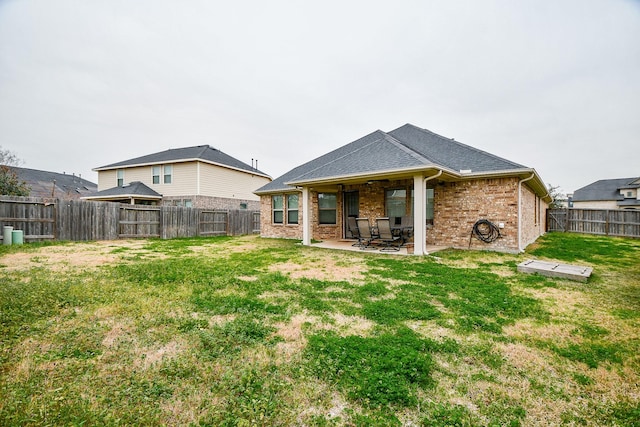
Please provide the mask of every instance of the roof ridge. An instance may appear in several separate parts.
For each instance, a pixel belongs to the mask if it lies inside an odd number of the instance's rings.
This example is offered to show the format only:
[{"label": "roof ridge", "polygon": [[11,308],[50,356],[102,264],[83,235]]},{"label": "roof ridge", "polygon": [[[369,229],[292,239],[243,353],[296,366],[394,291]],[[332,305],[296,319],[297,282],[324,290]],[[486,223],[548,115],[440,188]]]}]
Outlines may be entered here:
[{"label": "roof ridge", "polygon": [[410,148],[405,145],[399,140],[391,135],[387,134],[388,133],[383,132],[387,140],[391,143],[418,160],[427,164],[431,163],[432,164],[436,164],[433,161]]},{"label": "roof ridge", "polygon": [[467,144],[457,141],[453,138],[449,138],[424,128],[419,127],[409,123],[408,123],[403,126],[410,126],[422,132],[428,133],[438,137],[446,140],[454,144],[474,151],[492,157],[492,158],[501,160],[520,167],[525,167],[525,166],[507,159],[488,152],[477,148]]}]

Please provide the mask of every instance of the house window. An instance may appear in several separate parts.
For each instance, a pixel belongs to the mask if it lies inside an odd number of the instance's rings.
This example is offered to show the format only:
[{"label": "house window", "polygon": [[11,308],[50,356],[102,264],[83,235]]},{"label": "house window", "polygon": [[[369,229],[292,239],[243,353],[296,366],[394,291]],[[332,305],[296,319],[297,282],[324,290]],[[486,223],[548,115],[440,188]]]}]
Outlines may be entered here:
[{"label": "house window", "polygon": [[189,208],[193,207],[192,200],[190,199],[184,199],[184,205],[185,207],[189,207]]},{"label": "house window", "polygon": [[283,197],[285,196],[279,195],[273,195],[272,198],[272,216],[274,224],[283,224],[284,218],[284,210]]},{"label": "house window", "polygon": [[287,196],[287,224],[298,224],[298,202],[299,198],[298,194],[291,194]]},{"label": "house window", "polygon": [[337,195],[334,193],[318,193],[318,206],[319,210],[318,215],[320,225],[321,224],[336,224],[337,212]]},{"label": "house window", "polygon": [[425,213],[426,219],[426,223],[433,226],[434,220],[434,189],[428,188],[426,190],[426,208]]},{"label": "house window", "polygon": [[120,169],[122,170],[117,170],[117,187],[122,187],[124,184],[124,170]]},{"label": "house window", "polygon": [[164,169],[164,178],[163,180],[164,184],[171,184],[172,182],[172,165],[165,165],[163,169]]},{"label": "house window", "polygon": [[160,184],[160,177],[161,167],[159,166],[153,166],[152,169],[152,183],[155,184]]},{"label": "house window", "polygon": [[240,203],[240,209],[242,210],[246,210],[248,207],[247,203]]},{"label": "house window", "polygon": [[385,207],[386,215],[390,218],[398,217],[402,217],[406,215],[406,197],[407,193],[406,189],[386,189]]}]

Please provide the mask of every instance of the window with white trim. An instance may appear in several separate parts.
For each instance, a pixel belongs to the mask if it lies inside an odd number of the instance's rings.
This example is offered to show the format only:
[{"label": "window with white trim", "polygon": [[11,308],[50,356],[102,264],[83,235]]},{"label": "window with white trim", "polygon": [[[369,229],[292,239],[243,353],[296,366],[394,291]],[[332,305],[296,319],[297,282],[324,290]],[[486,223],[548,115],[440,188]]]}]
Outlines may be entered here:
[{"label": "window with white trim", "polygon": [[272,195],[272,220],[274,224],[284,224],[284,205],[283,201],[284,195]]},{"label": "window with white trim", "polygon": [[163,168],[163,172],[164,172],[163,176],[163,180],[164,184],[171,184],[172,182],[172,165],[165,165]]},{"label": "window with white trim", "polygon": [[124,170],[122,169],[118,170],[117,169],[116,175],[117,173],[117,187],[122,187],[124,184]]},{"label": "window with white trim", "polygon": [[337,195],[334,193],[318,193],[318,214],[319,224],[330,224],[332,225],[337,224]]},{"label": "window with white trim", "polygon": [[286,196],[287,202],[287,224],[298,224],[298,206],[299,198],[298,194],[290,194]]},{"label": "window with white trim", "polygon": [[160,184],[160,178],[161,170],[161,166],[153,166],[152,169],[152,183],[155,184]]}]

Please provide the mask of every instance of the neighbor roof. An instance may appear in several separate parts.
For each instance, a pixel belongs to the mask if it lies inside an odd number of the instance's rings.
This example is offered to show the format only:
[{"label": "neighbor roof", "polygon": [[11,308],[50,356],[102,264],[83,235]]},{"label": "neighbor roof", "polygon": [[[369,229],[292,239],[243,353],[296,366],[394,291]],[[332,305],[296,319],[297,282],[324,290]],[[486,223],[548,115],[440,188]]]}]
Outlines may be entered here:
[{"label": "neighbor roof", "polygon": [[250,173],[257,174],[269,177],[267,174],[223,152],[208,145],[199,145],[190,147],[171,149],[103,166],[92,169],[98,171],[155,164],[172,163],[197,160],[243,171]]},{"label": "neighbor roof", "polygon": [[30,188],[30,195],[36,197],[70,197],[75,198],[91,194],[97,190],[97,184],[93,183],[74,174],[68,174],[18,167],[10,167],[16,174],[20,180],[25,181]]},{"label": "neighbor roof", "polygon": [[579,189],[574,192],[572,199],[574,202],[591,201],[609,201],[613,200],[620,201],[625,198],[620,193],[620,189],[627,189],[640,188],[640,180],[639,176],[634,178],[623,178],[599,180]]},{"label": "neighbor roof", "polygon": [[105,199],[130,198],[161,199],[162,195],[158,193],[140,181],[135,181],[130,183],[96,192],[90,196],[84,197],[86,199]]},{"label": "neighbor roof", "polygon": [[256,194],[284,191],[291,191],[296,185],[335,178],[337,179],[393,172],[434,169],[442,169],[455,176],[486,174],[510,171],[514,172],[534,171],[524,166],[510,161],[410,124],[407,124],[388,133],[378,130],[322,156],[295,168],[257,190]]}]

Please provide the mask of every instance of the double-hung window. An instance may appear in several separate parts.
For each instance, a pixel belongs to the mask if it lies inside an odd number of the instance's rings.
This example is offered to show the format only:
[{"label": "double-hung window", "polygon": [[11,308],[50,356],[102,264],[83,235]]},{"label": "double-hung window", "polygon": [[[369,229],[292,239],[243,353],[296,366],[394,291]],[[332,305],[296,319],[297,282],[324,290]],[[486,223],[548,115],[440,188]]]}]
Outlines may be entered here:
[{"label": "double-hung window", "polygon": [[287,200],[287,224],[298,224],[298,204],[299,198],[298,194],[290,194],[286,196]]},{"label": "double-hung window", "polygon": [[117,187],[122,187],[124,184],[124,170],[122,169],[118,170],[117,169],[116,175],[117,173]]},{"label": "double-hung window", "polygon": [[406,216],[406,205],[407,189],[390,189],[386,191],[386,196],[385,200],[386,204],[385,208],[387,217],[391,218],[398,217],[402,217]]},{"label": "double-hung window", "polygon": [[152,169],[152,183],[155,184],[160,184],[160,178],[161,170],[161,166],[153,166]]},{"label": "double-hung window", "polygon": [[283,200],[284,196],[282,195],[272,195],[272,216],[274,224],[283,224],[284,220],[284,204]]},{"label": "double-hung window", "polygon": [[163,172],[164,172],[163,176],[163,180],[164,184],[171,184],[172,182],[172,165],[165,165],[163,168]]},{"label": "double-hung window", "polygon": [[434,189],[428,187],[426,190],[426,212],[425,210],[426,222],[428,224],[433,225],[434,221]]},{"label": "double-hung window", "polygon": [[318,193],[318,212],[319,224],[337,224],[337,195],[334,193]]}]

